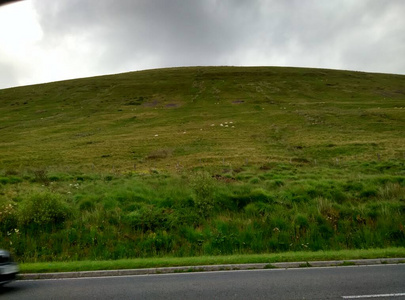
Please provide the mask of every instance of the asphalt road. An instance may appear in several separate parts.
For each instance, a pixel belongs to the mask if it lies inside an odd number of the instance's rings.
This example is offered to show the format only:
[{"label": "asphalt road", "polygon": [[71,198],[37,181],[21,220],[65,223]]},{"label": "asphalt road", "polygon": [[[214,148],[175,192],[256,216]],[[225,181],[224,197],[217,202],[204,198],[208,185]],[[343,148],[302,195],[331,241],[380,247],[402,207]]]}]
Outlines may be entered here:
[{"label": "asphalt road", "polygon": [[241,271],[208,272],[114,277],[44,280],[31,280],[17,281],[0,288],[0,299],[11,299],[158,299],[322,299],[405,299],[405,263],[396,265],[353,266],[339,267],[286,269],[276,269]]}]

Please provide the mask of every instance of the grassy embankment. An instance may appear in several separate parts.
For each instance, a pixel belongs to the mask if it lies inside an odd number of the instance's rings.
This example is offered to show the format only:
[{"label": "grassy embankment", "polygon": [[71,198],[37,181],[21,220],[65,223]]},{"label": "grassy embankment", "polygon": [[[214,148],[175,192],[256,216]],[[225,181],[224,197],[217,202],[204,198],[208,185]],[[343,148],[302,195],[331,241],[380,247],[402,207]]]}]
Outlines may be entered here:
[{"label": "grassy embankment", "polygon": [[285,68],[184,68],[145,71],[0,90],[0,247],[10,249],[22,262],[92,260],[155,257],[182,257],[216,255],[273,253],[277,252],[358,249],[400,247],[396,255],[404,255],[405,170],[404,166],[405,140],[405,76],[325,70]]}]

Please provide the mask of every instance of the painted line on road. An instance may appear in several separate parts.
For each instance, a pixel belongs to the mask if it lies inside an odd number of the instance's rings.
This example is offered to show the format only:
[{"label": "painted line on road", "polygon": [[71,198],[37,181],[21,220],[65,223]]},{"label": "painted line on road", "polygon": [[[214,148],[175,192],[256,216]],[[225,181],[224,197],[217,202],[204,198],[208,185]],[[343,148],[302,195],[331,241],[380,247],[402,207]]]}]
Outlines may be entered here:
[{"label": "painted line on road", "polygon": [[349,299],[374,298],[392,297],[398,297],[405,296],[405,293],[393,293],[391,294],[380,294],[368,295],[364,295],[346,296],[342,296],[343,299]]}]

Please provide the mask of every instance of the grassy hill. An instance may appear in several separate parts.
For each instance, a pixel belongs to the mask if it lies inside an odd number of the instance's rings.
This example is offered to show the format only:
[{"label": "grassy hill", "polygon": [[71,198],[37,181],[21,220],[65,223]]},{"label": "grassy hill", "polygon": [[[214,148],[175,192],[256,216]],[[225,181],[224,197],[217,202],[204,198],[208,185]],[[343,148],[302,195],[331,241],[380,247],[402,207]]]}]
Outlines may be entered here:
[{"label": "grassy hill", "polygon": [[152,70],[65,81],[0,90],[0,247],[10,248],[23,261],[94,259],[111,259],[162,255],[185,256],[311,250],[330,250],[404,246],[405,184],[405,76],[318,69],[263,67],[192,67]]},{"label": "grassy hill", "polygon": [[258,163],[293,160],[303,162],[342,160],[371,160],[380,155],[381,159],[403,158],[404,152],[405,76],[313,69],[261,67],[244,68],[234,67],[194,67],[153,70],[81,79],[0,90],[0,165],[4,168],[22,168],[39,167],[82,170],[90,167],[99,171],[126,170],[155,168],[173,170],[178,164],[187,167],[225,163],[235,165],[248,161]]}]

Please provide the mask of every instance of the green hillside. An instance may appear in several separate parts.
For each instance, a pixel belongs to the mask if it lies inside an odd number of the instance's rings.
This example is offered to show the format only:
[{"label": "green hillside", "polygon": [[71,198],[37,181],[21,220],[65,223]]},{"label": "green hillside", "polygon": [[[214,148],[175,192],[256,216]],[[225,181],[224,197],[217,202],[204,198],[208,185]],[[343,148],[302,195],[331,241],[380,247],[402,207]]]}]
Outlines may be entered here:
[{"label": "green hillside", "polygon": [[370,160],[379,155],[383,160],[404,157],[405,76],[313,69],[261,67],[242,68],[236,67],[194,67],[153,70],[81,79],[0,90],[0,165],[4,168],[22,168],[39,167],[82,170],[90,167],[99,171],[126,170],[155,168],[173,170],[178,165],[189,167],[202,165],[239,164],[248,160],[255,163],[296,161],[303,162],[342,160]]},{"label": "green hillside", "polygon": [[192,67],[152,70],[50,83],[0,90],[0,248],[9,248],[20,261],[63,261],[165,256],[189,256],[400,247],[405,246],[405,76],[318,69],[263,67]]}]

